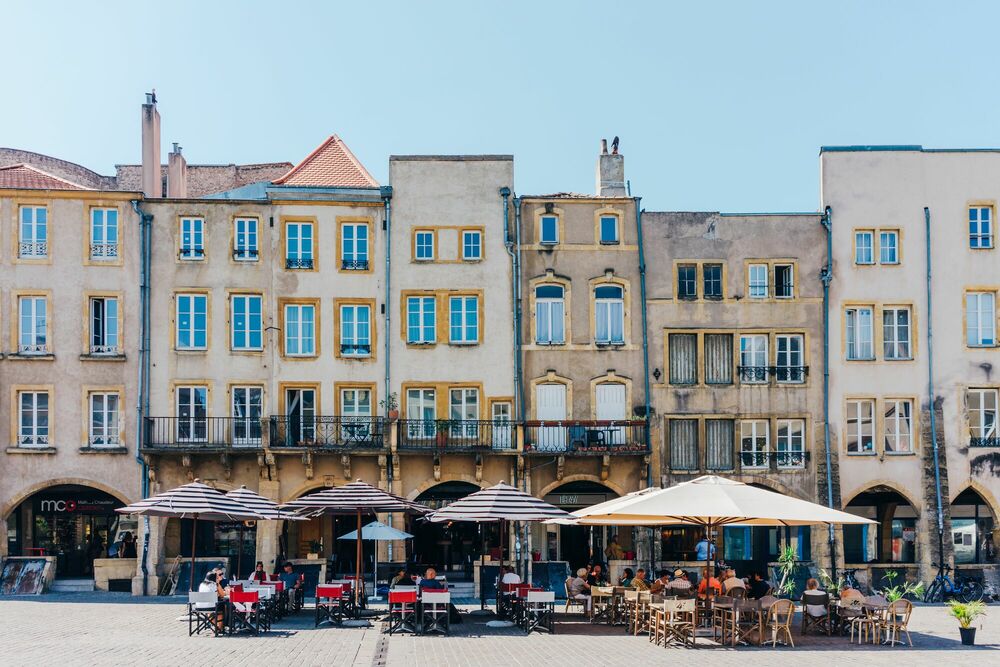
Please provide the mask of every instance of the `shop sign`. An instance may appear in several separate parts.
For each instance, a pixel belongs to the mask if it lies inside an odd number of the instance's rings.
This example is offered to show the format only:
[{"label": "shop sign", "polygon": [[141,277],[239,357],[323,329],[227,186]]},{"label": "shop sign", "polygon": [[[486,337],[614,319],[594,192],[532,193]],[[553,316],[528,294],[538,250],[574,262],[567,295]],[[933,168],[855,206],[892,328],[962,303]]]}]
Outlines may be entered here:
[{"label": "shop sign", "polygon": [[34,500],[34,509],[37,514],[109,514],[122,503],[110,498],[105,499],[99,498],[76,497],[45,497]]},{"label": "shop sign", "polygon": [[556,493],[549,493],[542,500],[550,504],[561,507],[584,507],[604,502],[609,499],[607,494],[591,493],[568,493],[564,494]]}]

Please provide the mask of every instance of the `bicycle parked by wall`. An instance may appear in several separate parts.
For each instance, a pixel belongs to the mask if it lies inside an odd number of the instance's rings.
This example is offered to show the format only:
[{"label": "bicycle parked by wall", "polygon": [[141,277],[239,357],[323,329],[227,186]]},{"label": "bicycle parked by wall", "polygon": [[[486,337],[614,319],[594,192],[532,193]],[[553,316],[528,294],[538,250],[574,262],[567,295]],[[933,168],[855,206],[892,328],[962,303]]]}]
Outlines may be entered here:
[{"label": "bicycle parked by wall", "polygon": [[923,599],[924,603],[941,602],[948,598],[954,598],[964,602],[983,600],[984,591],[982,583],[974,579],[956,572],[954,582],[947,574],[953,570],[951,566],[932,563],[933,566],[938,568],[938,572],[934,580],[928,588]]}]

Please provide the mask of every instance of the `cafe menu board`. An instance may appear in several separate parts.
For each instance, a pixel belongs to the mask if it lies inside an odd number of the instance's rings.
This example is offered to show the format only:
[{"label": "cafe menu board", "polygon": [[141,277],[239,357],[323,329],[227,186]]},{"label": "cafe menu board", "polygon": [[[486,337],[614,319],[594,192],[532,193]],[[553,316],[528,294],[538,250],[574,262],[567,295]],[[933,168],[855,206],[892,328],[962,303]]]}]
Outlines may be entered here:
[{"label": "cafe menu board", "polygon": [[33,595],[40,594],[44,591],[45,577],[45,568],[48,561],[44,558],[12,558],[4,561],[0,576],[0,595]]}]

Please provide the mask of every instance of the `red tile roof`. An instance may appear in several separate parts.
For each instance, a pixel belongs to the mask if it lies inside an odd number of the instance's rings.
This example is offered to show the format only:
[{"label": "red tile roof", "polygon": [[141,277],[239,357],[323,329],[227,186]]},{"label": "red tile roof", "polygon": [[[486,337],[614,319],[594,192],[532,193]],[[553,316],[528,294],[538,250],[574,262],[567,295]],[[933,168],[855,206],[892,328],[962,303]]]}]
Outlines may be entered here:
[{"label": "red tile roof", "polygon": [[273,182],[275,185],[325,187],[379,187],[377,182],[337,135],[332,135],[300,163],[285,174]]},{"label": "red tile roof", "polygon": [[0,168],[0,188],[13,189],[79,190],[87,190],[88,188],[56,176],[29,165],[21,163]]}]

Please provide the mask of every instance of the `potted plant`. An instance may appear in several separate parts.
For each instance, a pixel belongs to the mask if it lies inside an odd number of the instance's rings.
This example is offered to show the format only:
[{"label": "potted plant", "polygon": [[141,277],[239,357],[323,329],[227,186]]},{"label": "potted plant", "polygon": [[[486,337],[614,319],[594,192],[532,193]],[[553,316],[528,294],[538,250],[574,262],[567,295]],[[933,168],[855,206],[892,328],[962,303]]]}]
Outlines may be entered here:
[{"label": "potted plant", "polygon": [[322,543],[316,540],[310,541],[310,551],[307,555],[307,559],[319,559],[319,553],[322,549]]},{"label": "potted plant", "polygon": [[961,602],[954,600],[948,602],[949,609],[949,613],[958,620],[960,627],[961,643],[964,645],[974,645],[976,628],[971,625],[978,617],[986,614],[986,605],[983,601]]},{"label": "potted plant", "polygon": [[399,418],[398,403],[398,395],[394,392],[389,394],[386,398],[380,401],[379,405],[387,412],[387,416],[390,421],[395,421]]},{"label": "potted plant", "polygon": [[900,584],[895,583],[900,574],[895,570],[888,570],[884,576],[888,581],[888,585],[881,590],[881,594],[885,597],[888,603],[890,604],[901,599],[912,597],[919,598],[923,595],[924,586],[923,582],[919,581],[915,583],[903,580]]},{"label": "potted plant", "polygon": [[438,420],[437,424],[436,443],[439,447],[443,447],[447,444],[450,430],[453,424],[453,420]]},{"label": "potted plant", "polygon": [[779,583],[776,587],[776,591],[779,596],[785,596],[790,599],[795,591],[794,573],[798,566],[797,561],[797,551],[794,546],[790,545],[783,548],[782,549],[778,559],[778,567],[781,574],[781,579]]}]

